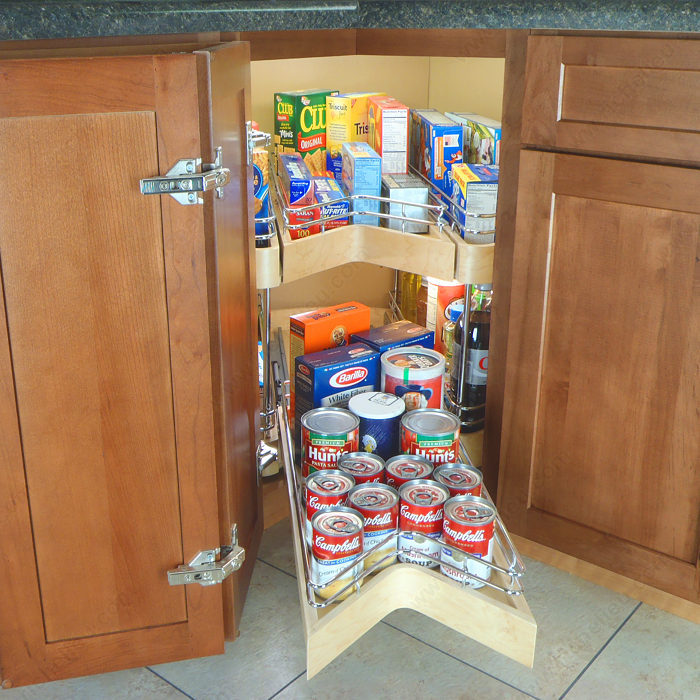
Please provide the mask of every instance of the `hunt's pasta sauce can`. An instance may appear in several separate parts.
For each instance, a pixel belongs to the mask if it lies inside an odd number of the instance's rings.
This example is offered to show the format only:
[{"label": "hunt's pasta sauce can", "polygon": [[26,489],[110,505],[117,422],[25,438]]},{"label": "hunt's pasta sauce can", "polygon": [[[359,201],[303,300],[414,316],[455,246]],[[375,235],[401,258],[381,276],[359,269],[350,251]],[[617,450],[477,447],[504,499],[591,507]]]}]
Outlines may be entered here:
[{"label": "hunt's pasta sauce can", "polygon": [[356,416],[343,408],[314,408],[301,416],[301,427],[302,475],[305,477],[314,472],[325,469],[335,469],[340,455],[346,452],[358,451],[359,420]]},{"label": "hunt's pasta sauce can", "polygon": [[377,454],[385,460],[399,453],[399,428],[401,416],[405,410],[405,403],[401,398],[393,394],[381,392],[363,392],[350,398],[348,409],[360,419],[359,432],[359,443],[361,451]]},{"label": "hunt's pasta sauce can", "polygon": [[422,555],[427,554],[437,559],[440,555],[440,547],[439,538],[442,532],[443,507],[449,496],[448,488],[432,480],[416,479],[403,484],[399,489],[400,505],[399,524],[400,532],[398,540],[400,561],[419,564],[428,567],[437,567],[437,562]]},{"label": "hunt's pasta sauce can", "polygon": [[353,477],[338,470],[328,469],[312,473],[305,479],[306,499],[306,533],[307,541],[311,542],[311,521],[316,512],[345,504],[348,494],[355,485]]},{"label": "hunt's pasta sauce can", "polygon": [[377,455],[360,452],[351,452],[340,455],[337,465],[339,470],[352,476],[356,484],[384,481],[384,460]]},{"label": "hunt's pasta sauce can", "polygon": [[401,421],[401,452],[425,457],[436,467],[442,464],[457,462],[459,456],[460,423],[458,418],[448,411],[437,409],[419,409],[405,414]]}]

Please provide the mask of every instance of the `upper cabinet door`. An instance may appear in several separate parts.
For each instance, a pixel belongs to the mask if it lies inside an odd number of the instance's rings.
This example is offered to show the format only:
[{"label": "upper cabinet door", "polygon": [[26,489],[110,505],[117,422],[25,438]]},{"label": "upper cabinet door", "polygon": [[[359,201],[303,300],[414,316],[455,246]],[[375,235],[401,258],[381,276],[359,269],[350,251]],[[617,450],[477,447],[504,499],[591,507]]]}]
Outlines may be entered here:
[{"label": "upper cabinet door", "polygon": [[688,599],[699,601],[700,507],[700,434],[698,422],[700,385],[700,170],[523,150],[521,158],[500,461],[499,506],[507,525],[517,534]]},{"label": "upper cabinet door", "polygon": [[[210,62],[207,53],[0,60],[0,192],[0,275],[2,302],[0,316],[0,557],[3,573],[0,601],[0,662],[3,679],[17,685],[223,652],[223,586],[168,586],[166,571],[224,543],[237,513],[220,508],[235,487],[242,489],[238,499],[257,500],[255,482],[237,480],[224,458],[222,367],[214,224],[214,192],[205,193],[205,206],[182,206],[170,197],[142,196],[138,180],[165,173],[181,158],[212,158]],[[229,113],[229,131],[243,140],[245,113]],[[254,473],[254,431],[249,426],[244,448],[249,460],[243,468]],[[226,193],[233,201],[246,187],[240,167]],[[225,263],[248,277],[249,255],[242,253]],[[252,378],[239,389],[255,399],[256,383]],[[247,72],[247,51],[237,57]]]},{"label": "upper cabinet door", "polygon": [[588,152],[636,156],[644,159],[700,162],[700,40],[531,36],[528,45],[522,136],[522,144]]}]

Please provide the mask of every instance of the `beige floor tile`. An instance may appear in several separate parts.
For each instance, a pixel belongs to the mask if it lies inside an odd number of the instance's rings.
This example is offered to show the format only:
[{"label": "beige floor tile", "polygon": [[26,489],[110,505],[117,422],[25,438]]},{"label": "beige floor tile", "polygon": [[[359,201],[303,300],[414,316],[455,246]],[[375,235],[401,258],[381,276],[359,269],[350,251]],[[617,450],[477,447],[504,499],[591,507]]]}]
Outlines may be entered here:
[{"label": "beige floor tile", "polygon": [[562,694],[580,672],[606,642],[637,604],[634,600],[535,561],[526,559],[527,570],[524,578],[525,596],[538,625],[534,669],[529,669],[415,612],[403,610],[388,615],[387,622],[452,655],[487,672],[491,675],[539,697],[554,698]]},{"label": "beige floor tile", "polygon": [[566,696],[566,700],[574,700],[632,698],[636,700],[697,700],[700,696],[700,626],[693,623],[647,605],[642,605],[595,660]]},{"label": "beige floor tile", "polygon": [[235,642],[227,644],[223,655],[154,666],[156,672],[198,700],[219,700],[268,698],[305,669],[305,649],[296,581],[289,576],[259,561],[255,567],[240,626],[240,636]]},{"label": "beige floor tile", "polygon": [[345,699],[360,700],[370,698],[374,700],[399,698],[416,700],[426,698],[497,700],[509,700],[528,696],[442,653],[424,645],[418,641],[384,624],[379,623],[309,682],[302,676],[276,696],[275,700],[309,698],[341,700]]},{"label": "beige floor tile", "polygon": [[268,563],[294,576],[296,575],[293,544],[290,519],[285,519],[265,531],[263,536],[258,554],[258,559]]},{"label": "beige floor tile", "polygon": [[155,700],[184,700],[185,695],[146,669],[140,668],[116,672],[84,677],[0,691],[1,700],[95,700],[99,699],[120,700],[132,700],[140,698],[147,698]]}]

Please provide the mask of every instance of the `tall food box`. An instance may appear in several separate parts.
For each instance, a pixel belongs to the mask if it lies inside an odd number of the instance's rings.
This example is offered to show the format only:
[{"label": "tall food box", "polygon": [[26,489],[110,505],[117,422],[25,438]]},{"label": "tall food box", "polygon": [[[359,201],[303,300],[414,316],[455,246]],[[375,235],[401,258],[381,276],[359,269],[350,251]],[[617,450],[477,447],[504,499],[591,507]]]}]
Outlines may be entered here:
[{"label": "tall food box", "polygon": [[296,152],[300,154],[312,174],[320,176],[325,175],[326,167],[326,97],[336,95],[338,91],[323,89],[312,89],[303,91],[279,92],[274,94],[275,124],[274,142],[277,155]]},{"label": "tall food box", "polygon": [[348,142],[367,142],[369,134],[368,117],[368,98],[372,96],[385,95],[380,92],[357,92],[333,95],[326,98],[326,147],[327,151],[326,164],[327,171],[332,173],[336,180],[340,182],[342,178],[342,144]]},{"label": "tall food box", "polygon": [[[342,172],[342,185],[345,192],[349,195],[367,195],[379,198],[381,191],[382,169],[381,159],[368,143],[360,142],[343,143]],[[353,211],[380,212],[380,200],[360,199],[352,201]],[[361,214],[353,217],[352,223],[378,226],[378,217],[370,214]]]},{"label": "tall food box", "polygon": [[[428,186],[419,178],[410,174],[396,174],[382,176],[382,197],[389,201],[382,201],[382,212],[394,216],[406,217],[424,221],[428,221],[428,210],[420,206],[411,206],[418,204],[428,205]],[[410,233],[424,233],[428,231],[428,223],[423,223],[402,221],[398,219],[387,218],[382,220],[381,225],[385,227]]]},{"label": "tall food box", "polygon": [[499,165],[500,158],[501,122],[473,113],[453,113],[447,112],[447,116],[463,126],[464,158],[465,163],[481,165]]},{"label": "tall food box", "polygon": [[404,174],[408,172],[409,108],[394,98],[383,96],[376,96],[368,98],[369,143],[382,159],[382,174]]},{"label": "tall food box", "polygon": [[[495,215],[496,211],[498,191],[498,166],[480,166],[463,164],[453,167],[453,189],[452,198],[471,215]],[[495,225],[495,218],[469,218],[465,220],[465,213],[453,206],[452,214],[462,227],[469,233],[477,234],[493,229]],[[461,230],[462,238],[465,230]]]}]

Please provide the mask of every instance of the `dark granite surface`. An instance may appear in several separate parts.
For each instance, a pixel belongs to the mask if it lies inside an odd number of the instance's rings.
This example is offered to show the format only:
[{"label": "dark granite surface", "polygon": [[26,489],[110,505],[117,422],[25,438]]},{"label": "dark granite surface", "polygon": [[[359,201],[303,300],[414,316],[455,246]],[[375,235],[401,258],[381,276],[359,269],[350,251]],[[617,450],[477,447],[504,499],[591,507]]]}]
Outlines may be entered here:
[{"label": "dark granite surface", "polygon": [[460,0],[230,0],[226,2],[219,0],[94,0],[87,2],[72,0],[0,0],[0,39],[18,39],[178,33],[184,32],[343,28],[530,28],[596,30],[700,32],[700,0]]}]

